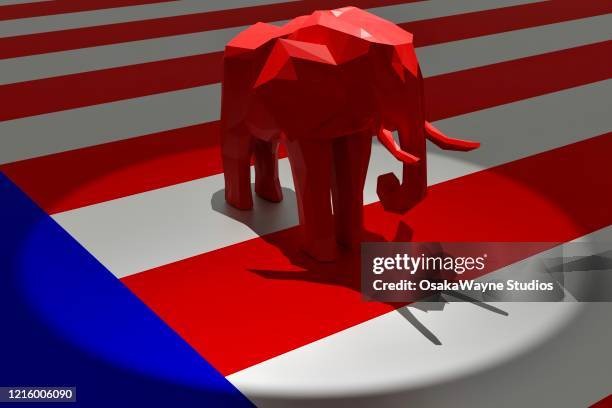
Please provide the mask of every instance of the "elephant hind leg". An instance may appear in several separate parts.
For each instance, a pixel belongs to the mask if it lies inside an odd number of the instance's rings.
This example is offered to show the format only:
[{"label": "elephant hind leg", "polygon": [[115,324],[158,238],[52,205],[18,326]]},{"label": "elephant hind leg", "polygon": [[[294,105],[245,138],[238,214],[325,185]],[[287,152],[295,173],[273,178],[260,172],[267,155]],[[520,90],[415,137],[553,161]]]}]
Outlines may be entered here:
[{"label": "elephant hind leg", "polygon": [[242,130],[234,130],[230,131],[224,131],[222,135],[221,145],[225,185],[225,197],[227,202],[236,208],[243,210],[247,210],[252,208],[253,204],[251,189],[250,164],[253,147],[253,141],[251,135]]},{"label": "elephant hind leg", "polygon": [[367,132],[361,132],[335,139],[333,143],[333,150],[334,160],[332,194],[337,241],[341,245],[351,249],[358,248],[361,242],[363,225],[363,191],[371,152],[372,136]]},{"label": "elephant hind leg", "polygon": [[332,162],[331,143],[325,141],[293,140],[286,143],[293,176],[297,199],[300,225],[304,251],[318,261],[334,261],[336,254],[336,244],[330,194],[331,186],[331,172]]},{"label": "elephant hind leg", "polygon": [[255,190],[258,196],[269,201],[278,202],[282,200],[282,193],[278,173],[278,141],[275,140],[270,142],[258,139],[254,142],[255,164]]}]

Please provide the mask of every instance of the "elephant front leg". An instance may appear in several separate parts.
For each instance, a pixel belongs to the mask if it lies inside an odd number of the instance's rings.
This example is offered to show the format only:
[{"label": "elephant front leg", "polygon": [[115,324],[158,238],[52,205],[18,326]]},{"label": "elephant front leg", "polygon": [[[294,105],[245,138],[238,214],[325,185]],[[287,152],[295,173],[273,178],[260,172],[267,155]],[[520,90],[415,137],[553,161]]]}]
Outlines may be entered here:
[{"label": "elephant front leg", "polygon": [[297,200],[300,225],[302,235],[304,251],[318,261],[334,261],[336,254],[336,244],[330,194],[331,186],[332,156],[331,143],[324,141],[310,141],[288,141],[286,144],[292,171]]},{"label": "elephant front leg", "polygon": [[358,248],[361,242],[363,226],[363,192],[371,151],[372,138],[369,132],[362,132],[335,139],[333,145],[334,160],[332,194],[337,241],[340,245],[352,249]]},{"label": "elephant front leg", "polygon": [[254,144],[255,160],[255,190],[258,196],[272,202],[278,202],[282,200],[282,192],[278,172],[278,141],[274,140],[269,142],[257,139]]},{"label": "elephant front leg", "polygon": [[245,129],[236,129],[232,130],[222,130],[221,145],[224,175],[225,185],[225,197],[227,202],[236,208],[243,210],[247,210],[252,208],[253,204],[251,189],[250,166],[250,161],[252,153],[252,137],[247,133]]}]

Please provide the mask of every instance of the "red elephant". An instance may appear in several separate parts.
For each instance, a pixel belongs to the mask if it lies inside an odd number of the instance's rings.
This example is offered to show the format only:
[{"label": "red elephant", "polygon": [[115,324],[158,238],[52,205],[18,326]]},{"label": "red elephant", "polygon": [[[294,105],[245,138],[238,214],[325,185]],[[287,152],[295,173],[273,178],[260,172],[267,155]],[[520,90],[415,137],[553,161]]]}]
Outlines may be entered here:
[{"label": "red elephant", "polygon": [[[426,190],[426,138],[444,149],[469,150],[478,147],[478,143],[448,138],[425,120],[423,80],[413,46],[412,35],[394,24],[355,7],[347,7],[294,18],[282,27],[258,22],[235,37],[225,48],[222,91],[221,136],[226,201],[233,206],[244,211],[252,208],[250,165],[254,156],[256,194],[274,203],[283,199],[278,176],[278,145],[281,140],[285,145],[291,165],[297,199],[304,251],[319,261],[331,261],[336,257],[336,242],[350,249],[359,245],[363,223],[363,191],[371,148],[371,137],[375,134],[393,156],[404,163],[402,183],[391,173],[379,177],[377,190],[384,207],[404,211],[424,197]],[[395,129],[399,135],[399,147],[391,134]]]}]

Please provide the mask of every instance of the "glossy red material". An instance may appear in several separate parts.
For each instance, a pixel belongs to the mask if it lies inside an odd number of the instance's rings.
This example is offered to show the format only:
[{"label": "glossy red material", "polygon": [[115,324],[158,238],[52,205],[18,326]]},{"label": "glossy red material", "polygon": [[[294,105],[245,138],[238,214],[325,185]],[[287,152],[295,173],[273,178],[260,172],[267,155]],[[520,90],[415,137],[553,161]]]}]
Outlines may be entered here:
[{"label": "glossy red material", "polygon": [[[377,190],[383,206],[389,210],[405,212],[425,196],[427,184],[425,139],[429,139],[442,148],[465,151],[478,147],[478,143],[449,138],[425,121],[423,82],[412,40],[412,35],[394,24],[355,7],[346,7],[295,18],[281,27],[259,22],[240,34],[225,47],[221,121],[221,145],[227,202],[238,209],[249,210],[252,206],[250,161],[255,161],[255,191],[260,197],[275,202],[283,200],[278,175],[278,143],[285,143],[293,175],[304,251],[319,261],[335,260],[337,244],[355,249],[360,244],[363,221],[363,190],[370,155],[372,134],[376,136],[395,158],[403,162],[403,181],[390,173],[379,177]],[[395,141],[391,132],[398,130],[399,144]]]}]

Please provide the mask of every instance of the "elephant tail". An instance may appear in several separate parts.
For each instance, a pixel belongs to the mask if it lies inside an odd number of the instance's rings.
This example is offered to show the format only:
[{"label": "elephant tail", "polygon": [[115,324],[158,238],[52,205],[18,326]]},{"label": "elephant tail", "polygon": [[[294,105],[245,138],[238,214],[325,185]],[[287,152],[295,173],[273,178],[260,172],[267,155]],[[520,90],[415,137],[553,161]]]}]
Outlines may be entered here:
[{"label": "elephant tail", "polygon": [[382,126],[377,134],[377,138],[396,159],[407,165],[413,165],[417,164],[421,159],[401,149],[401,148],[395,141],[391,132],[383,127]]}]

